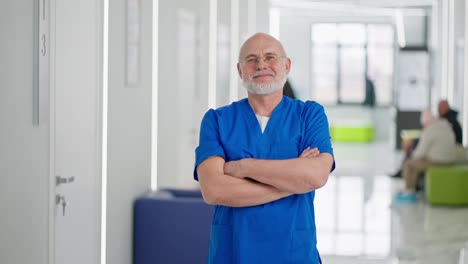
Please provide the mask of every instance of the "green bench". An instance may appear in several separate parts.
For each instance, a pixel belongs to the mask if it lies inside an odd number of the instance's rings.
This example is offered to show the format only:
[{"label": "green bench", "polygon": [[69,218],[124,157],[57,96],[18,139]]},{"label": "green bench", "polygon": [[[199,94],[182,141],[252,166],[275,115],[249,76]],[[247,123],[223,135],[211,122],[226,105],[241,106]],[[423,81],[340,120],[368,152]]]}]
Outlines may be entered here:
[{"label": "green bench", "polygon": [[335,142],[357,142],[355,143],[362,142],[369,142],[373,141],[375,132],[374,133],[375,128],[371,125],[355,126],[345,126],[331,125],[330,128],[330,133],[331,139]]},{"label": "green bench", "polygon": [[425,180],[425,192],[427,200],[434,205],[468,205],[468,164],[459,164],[455,165],[435,166],[429,168],[426,173]]}]

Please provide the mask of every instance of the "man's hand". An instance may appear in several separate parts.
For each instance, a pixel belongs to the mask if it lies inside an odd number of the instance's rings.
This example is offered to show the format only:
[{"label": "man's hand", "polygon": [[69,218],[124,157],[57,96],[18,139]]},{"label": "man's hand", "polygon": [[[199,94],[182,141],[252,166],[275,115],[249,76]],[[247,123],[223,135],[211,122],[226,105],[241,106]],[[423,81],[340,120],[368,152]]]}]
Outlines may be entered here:
[{"label": "man's hand", "polygon": [[197,168],[201,190],[204,199],[208,204],[229,206],[236,207],[240,207],[253,206],[267,203],[292,195],[292,193],[282,191],[270,185],[234,177],[224,174],[224,158],[217,156],[213,156],[202,162]]},{"label": "man's hand", "polygon": [[241,166],[240,164],[241,160],[238,160],[234,161],[230,161],[225,163],[224,166],[224,174],[235,177],[242,178]]},{"label": "man's hand", "polygon": [[414,145],[415,142],[414,139],[403,139],[402,144],[402,148],[406,154],[413,150],[415,146]]},{"label": "man's hand", "polygon": [[309,147],[307,147],[301,154],[299,157],[300,158],[313,158],[317,157],[320,153],[320,151],[316,147],[312,149]]},{"label": "man's hand", "polygon": [[[231,176],[241,178],[245,178],[241,176],[245,174],[243,172],[242,174],[242,169],[241,162],[243,159],[240,160],[225,162],[224,167],[224,173]],[[320,152],[317,147],[313,148],[307,147],[301,154],[298,158],[314,158],[319,156]]]}]

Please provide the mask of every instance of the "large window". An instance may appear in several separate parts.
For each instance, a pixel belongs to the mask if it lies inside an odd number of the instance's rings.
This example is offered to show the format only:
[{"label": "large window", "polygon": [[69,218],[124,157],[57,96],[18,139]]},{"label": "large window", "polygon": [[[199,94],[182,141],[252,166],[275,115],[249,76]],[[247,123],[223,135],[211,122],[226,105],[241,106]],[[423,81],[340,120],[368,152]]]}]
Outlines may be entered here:
[{"label": "large window", "polygon": [[311,75],[312,81],[311,92],[313,99],[327,105],[342,104],[363,104],[366,100],[366,94],[369,98],[369,84],[366,92],[366,78],[372,82],[374,88],[372,93],[375,94],[375,104],[382,106],[391,104],[392,100],[393,65],[394,39],[394,33],[392,25],[378,24],[344,24],[328,23],[326,24],[313,24],[312,29],[312,55],[311,60],[312,70]]}]

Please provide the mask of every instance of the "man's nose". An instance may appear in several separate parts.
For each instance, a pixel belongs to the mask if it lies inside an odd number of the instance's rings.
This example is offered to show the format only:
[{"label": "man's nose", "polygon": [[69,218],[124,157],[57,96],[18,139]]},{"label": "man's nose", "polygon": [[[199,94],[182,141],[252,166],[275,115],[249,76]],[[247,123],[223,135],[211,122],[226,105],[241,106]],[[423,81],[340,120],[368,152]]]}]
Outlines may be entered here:
[{"label": "man's nose", "polygon": [[263,57],[258,57],[257,62],[257,68],[264,68],[269,65],[269,64],[265,62],[265,58]]}]

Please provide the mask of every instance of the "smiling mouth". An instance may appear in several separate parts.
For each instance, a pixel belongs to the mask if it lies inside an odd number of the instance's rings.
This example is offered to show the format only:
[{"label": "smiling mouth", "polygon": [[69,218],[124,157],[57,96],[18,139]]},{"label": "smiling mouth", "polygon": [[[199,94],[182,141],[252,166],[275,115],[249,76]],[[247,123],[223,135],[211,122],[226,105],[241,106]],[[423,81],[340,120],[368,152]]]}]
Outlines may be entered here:
[{"label": "smiling mouth", "polygon": [[264,70],[262,71],[258,71],[254,73],[253,78],[266,77],[266,76],[273,77],[274,77],[274,73],[272,71],[268,71]]},{"label": "smiling mouth", "polygon": [[274,78],[273,74],[267,73],[259,73],[261,74],[254,75],[253,78],[255,79],[269,77]]},{"label": "smiling mouth", "polygon": [[260,75],[262,76],[257,76],[253,78],[253,82],[261,84],[260,83],[268,84],[266,83],[271,83],[275,81],[273,76],[271,75]]},{"label": "smiling mouth", "polygon": [[255,76],[254,78],[258,78],[269,77],[274,77],[271,75],[257,75],[259,76]]}]

